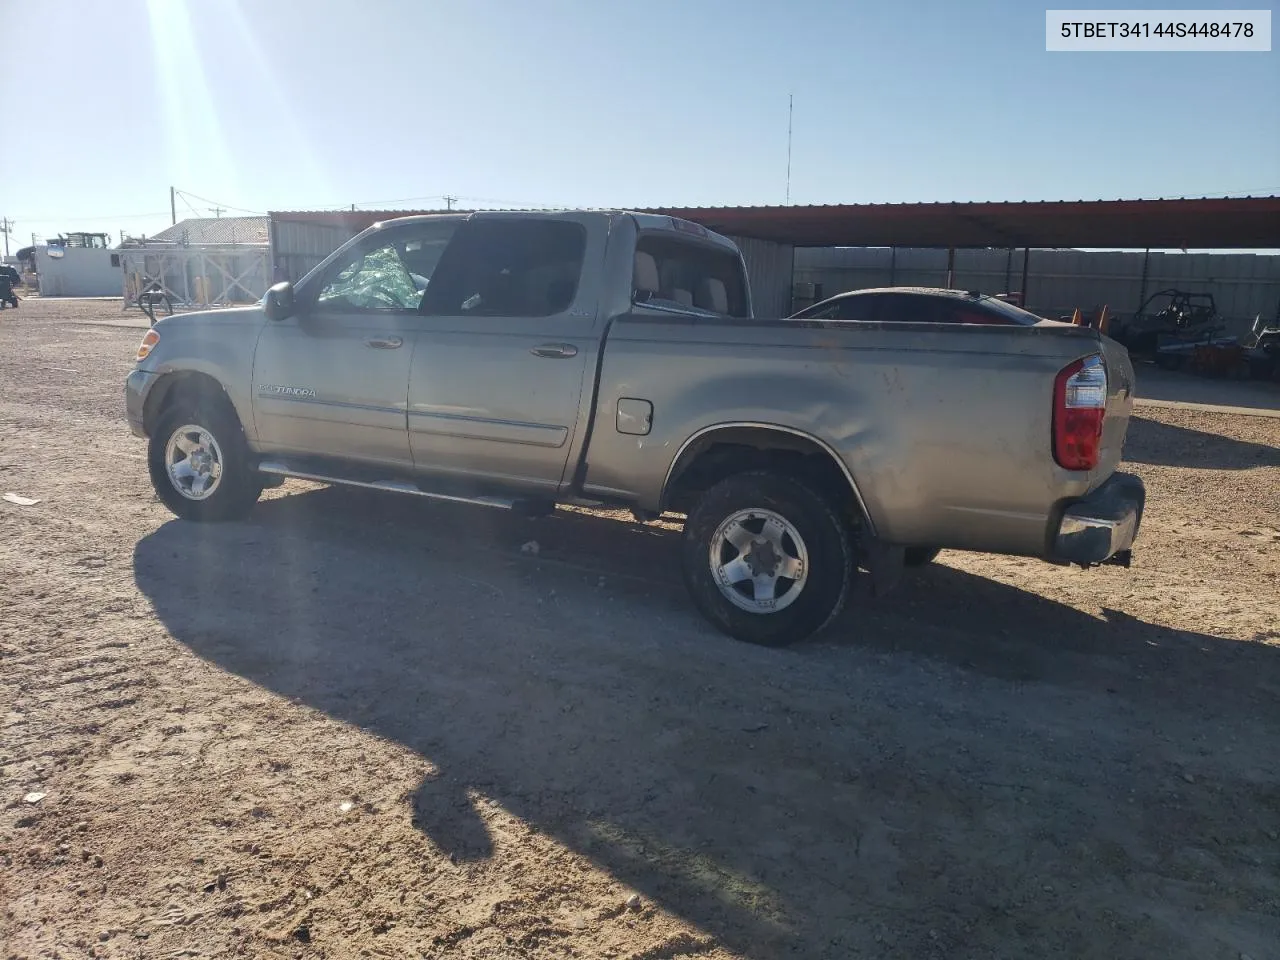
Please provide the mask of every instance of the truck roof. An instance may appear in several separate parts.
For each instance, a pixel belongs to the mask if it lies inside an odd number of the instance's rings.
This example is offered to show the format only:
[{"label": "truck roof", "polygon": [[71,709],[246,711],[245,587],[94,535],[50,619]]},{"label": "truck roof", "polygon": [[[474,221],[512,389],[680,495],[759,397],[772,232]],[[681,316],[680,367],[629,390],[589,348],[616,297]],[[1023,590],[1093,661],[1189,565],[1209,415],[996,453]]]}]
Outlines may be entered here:
[{"label": "truck roof", "polygon": [[699,224],[672,216],[615,209],[563,208],[559,209],[525,210],[486,210],[466,212],[410,215],[377,222],[370,227],[370,231],[380,230],[392,224],[443,220],[490,219],[552,219],[568,214],[595,216],[611,221],[624,217],[630,217],[641,230],[662,230],[694,237],[737,251],[737,246],[732,240]]}]

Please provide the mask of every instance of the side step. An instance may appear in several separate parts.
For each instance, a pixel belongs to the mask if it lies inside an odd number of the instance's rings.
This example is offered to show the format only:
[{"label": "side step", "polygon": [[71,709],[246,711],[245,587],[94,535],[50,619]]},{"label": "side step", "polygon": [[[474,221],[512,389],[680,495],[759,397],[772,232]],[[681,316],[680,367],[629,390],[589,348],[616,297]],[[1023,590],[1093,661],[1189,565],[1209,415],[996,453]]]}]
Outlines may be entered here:
[{"label": "side step", "polygon": [[453,494],[424,489],[409,481],[401,480],[361,480],[317,473],[295,468],[286,463],[278,461],[263,461],[258,464],[257,471],[273,476],[286,477],[420,496],[438,500],[465,503],[493,508],[510,510],[516,507],[517,501],[496,497]]}]

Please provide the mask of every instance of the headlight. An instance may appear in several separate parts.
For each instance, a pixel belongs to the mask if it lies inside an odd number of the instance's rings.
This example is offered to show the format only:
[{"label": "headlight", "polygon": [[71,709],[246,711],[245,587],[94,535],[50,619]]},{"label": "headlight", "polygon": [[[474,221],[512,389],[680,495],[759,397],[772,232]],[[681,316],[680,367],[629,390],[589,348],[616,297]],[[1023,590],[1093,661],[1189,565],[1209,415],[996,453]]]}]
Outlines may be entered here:
[{"label": "headlight", "polygon": [[140,362],[149,355],[160,340],[160,335],[154,328],[149,330],[144,336],[137,350],[136,360]]}]

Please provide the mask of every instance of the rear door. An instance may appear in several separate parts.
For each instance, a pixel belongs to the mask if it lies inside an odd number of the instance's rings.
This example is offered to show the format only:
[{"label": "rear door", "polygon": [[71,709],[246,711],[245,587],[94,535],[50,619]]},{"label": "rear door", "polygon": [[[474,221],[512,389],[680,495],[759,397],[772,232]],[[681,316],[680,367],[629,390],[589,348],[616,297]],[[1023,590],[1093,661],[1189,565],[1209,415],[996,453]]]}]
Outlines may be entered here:
[{"label": "rear door", "polygon": [[490,480],[532,492],[553,494],[563,479],[594,346],[606,232],[591,229],[592,217],[569,214],[553,217],[475,217],[458,229],[423,302],[423,332],[414,355],[408,389],[408,438],[417,471],[476,481]]},{"label": "rear door", "polygon": [[406,398],[415,340],[423,323],[418,311],[426,284],[459,220],[419,221],[372,233],[339,256],[301,294],[296,315],[264,326],[255,353],[253,383],[254,416],[260,443],[265,450],[324,456],[409,468],[412,464],[406,417]]}]

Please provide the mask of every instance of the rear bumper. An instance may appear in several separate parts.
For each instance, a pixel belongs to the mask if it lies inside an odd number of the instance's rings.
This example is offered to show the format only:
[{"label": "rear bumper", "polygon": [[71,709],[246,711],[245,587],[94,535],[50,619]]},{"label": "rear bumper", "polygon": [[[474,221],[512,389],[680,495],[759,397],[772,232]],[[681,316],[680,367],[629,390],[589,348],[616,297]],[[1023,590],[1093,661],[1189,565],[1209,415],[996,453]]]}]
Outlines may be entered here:
[{"label": "rear bumper", "polygon": [[125,404],[126,416],[131,430],[136,436],[145,438],[144,415],[146,399],[150,389],[157,379],[154,373],[134,369],[126,379],[125,392]]},{"label": "rear bumper", "polygon": [[1138,533],[1145,505],[1145,488],[1142,479],[1132,474],[1115,473],[1098,488],[1083,498],[1068,505],[1062,516],[1054,539],[1052,559],[1087,566],[1112,561],[1128,566],[1129,553]]}]

